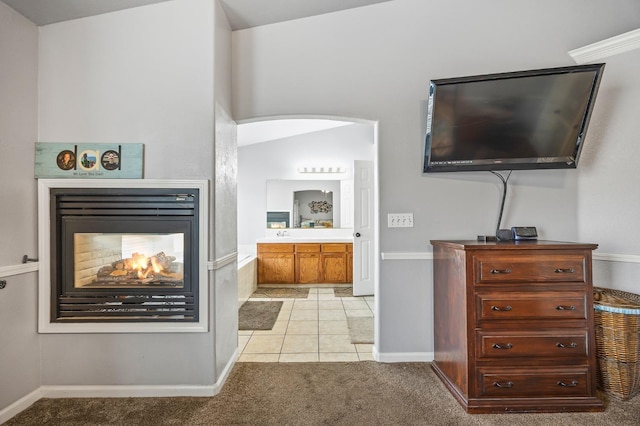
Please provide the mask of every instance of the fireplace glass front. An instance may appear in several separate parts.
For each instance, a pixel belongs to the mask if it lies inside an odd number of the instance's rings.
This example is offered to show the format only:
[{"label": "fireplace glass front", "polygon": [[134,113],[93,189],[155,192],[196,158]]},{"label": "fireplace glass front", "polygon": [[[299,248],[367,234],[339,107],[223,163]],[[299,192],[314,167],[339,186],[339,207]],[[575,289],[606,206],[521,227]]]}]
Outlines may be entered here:
[{"label": "fireplace glass front", "polygon": [[164,234],[144,234],[74,233],[74,289],[105,288],[184,288],[184,233]]}]

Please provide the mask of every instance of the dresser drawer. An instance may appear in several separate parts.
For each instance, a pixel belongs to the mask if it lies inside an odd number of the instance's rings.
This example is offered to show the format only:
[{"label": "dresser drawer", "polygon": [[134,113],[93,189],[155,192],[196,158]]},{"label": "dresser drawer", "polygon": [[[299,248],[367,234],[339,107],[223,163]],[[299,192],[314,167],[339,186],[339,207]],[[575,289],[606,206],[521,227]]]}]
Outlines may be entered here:
[{"label": "dresser drawer", "polygon": [[585,272],[585,257],[579,254],[569,255],[540,254],[530,255],[519,254],[515,255],[502,254],[491,256],[476,255],[473,260],[474,276],[476,284],[515,282],[574,282],[585,283],[587,278]]},{"label": "dresser drawer", "polygon": [[476,293],[476,309],[477,321],[504,321],[538,319],[587,319],[587,296],[583,291],[568,292],[536,291],[502,292],[487,291]]},{"label": "dresser drawer", "polygon": [[476,331],[476,354],[478,358],[508,358],[523,357],[540,358],[545,357],[549,358],[586,357],[588,353],[588,330],[564,330],[541,332],[498,332]]},{"label": "dresser drawer", "polygon": [[589,396],[591,391],[590,372],[587,366],[581,367],[568,366],[564,368],[544,368],[534,367],[515,370],[495,368],[478,368],[477,373],[477,393],[479,397],[538,397],[542,395],[546,397],[568,397]]}]

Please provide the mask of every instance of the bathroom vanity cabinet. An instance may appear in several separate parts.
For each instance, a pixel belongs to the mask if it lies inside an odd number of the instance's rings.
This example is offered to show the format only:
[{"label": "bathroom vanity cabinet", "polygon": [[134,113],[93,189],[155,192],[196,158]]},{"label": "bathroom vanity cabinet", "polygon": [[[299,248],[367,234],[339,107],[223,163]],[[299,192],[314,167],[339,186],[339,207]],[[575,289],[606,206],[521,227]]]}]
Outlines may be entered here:
[{"label": "bathroom vanity cabinet", "polygon": [[469,413],[603,411],[603,403],[596,396],[596,375],[592,283],[592,252],[598,245],[589,244],[536,241],[486,243],[473,241],[432,241],[434,260],[434,356],[433,369],[464,409]]},{"label": "bathroom vanity cabinet", "polygon": [[257,250],[258,260],[258,284],[268,283],[281,284],[293,284],[295,280],[295,261],[294,244],[258,244]]},{"label": "bathroom vanity cabinet", "polygon": [[295,243],[258,243],[258,284],[299,284],[322,283],[347,283],[352,282],[352,243],[342,242],[321,243],[317,242],[297,242]]}]

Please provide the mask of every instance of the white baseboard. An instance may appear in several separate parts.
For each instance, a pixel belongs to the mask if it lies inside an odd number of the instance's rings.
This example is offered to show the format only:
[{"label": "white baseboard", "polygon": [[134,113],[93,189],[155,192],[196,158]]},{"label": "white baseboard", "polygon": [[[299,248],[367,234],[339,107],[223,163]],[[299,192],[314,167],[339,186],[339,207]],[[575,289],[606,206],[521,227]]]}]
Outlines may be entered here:
[{"label": "white baseboard", "polygon": [[379,362],[388,363],[413,362],[429,362],[433,361],[434,357],[434,352],[417,352],[395,353],[379,353],[374,345],[373,351],[373,355],[375,360]]},{"label": "white baseboard", "polygon": [[45,385],[40,388],[42,393],[42,398],[116,398],[139,397],[175,397],[182,396],[205,397],[212,396],[217,393],[217,386],[215,385]]},{"label": "white baseboard", "polygon": [[0,424],[3,424],[10,419],[29,407],[34,403],[43,397],[42,395],[41,388],[39,388],[21,398],[12,404],[5,408],[0,411]]},{"label": "white baseboard", "polygon": [[41,398],[114,398],[137,397],[181,397],[185,396],[196,397],[211,397],[216,395],[220,392],[239,356],[239,352],[237,348],[232,357],[226,365],[217,381],[212,385],[58,385],[44,385],[4,409],[0,411],[0,424],[2,424],[29,407]]}]

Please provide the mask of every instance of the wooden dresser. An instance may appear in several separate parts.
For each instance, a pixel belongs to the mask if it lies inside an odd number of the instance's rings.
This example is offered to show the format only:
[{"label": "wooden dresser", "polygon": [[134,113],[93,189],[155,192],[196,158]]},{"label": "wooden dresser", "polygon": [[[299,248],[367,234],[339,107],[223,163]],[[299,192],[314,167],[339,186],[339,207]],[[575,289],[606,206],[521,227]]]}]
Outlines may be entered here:
[{"label": "wooden dresser", "polygon": [[599,411],[604,409],[602,401],[596,397],[595,352],[592,291],[592,252],[598,245],[544,241],[504,242],[448,241],[431,241],[434,251],[434,341],[435,349],[433,369],[465,410],[471,413]]}]

